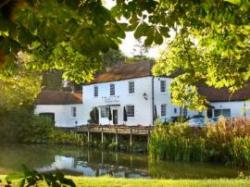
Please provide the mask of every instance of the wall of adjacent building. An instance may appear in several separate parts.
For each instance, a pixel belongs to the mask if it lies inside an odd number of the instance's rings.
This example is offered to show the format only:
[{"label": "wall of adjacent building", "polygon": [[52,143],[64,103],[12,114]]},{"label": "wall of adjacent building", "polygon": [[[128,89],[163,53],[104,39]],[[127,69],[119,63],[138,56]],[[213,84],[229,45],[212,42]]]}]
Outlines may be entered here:
[{"label": "wall of adjacent building", "polygon": [[212,107],[213,105],[214,109],[230,109],[231,113],[231,117],[235,117],[242,116],[240,117],[246,116],[250,116],[250,101],[233,101],[229,102],[229,101],[227,102],[212,102],[211,105]]},{"label": "wall of adjacent building", "polygon": [[[69,104],[67,105],[37,105],[35,109],[35,114],[40,115],[38,114],[45,113],[54,113],[55,121],[55,126],[58,127],[74,127],[78,125],[82,125],[84,121],[84,117],[82,114],[83,108],[82,104]],[[72,107],[76,107],[76,115],[75,118],[72,114]]]}]

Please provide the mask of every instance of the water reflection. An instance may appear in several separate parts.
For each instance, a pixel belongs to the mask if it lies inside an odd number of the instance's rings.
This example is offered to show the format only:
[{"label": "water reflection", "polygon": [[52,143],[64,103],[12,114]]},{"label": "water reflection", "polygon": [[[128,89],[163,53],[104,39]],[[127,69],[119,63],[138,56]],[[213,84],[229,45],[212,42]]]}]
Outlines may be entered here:
[{"label": "water reflection", "polygon": [[[39,168],[35,168],[37,171],[42,172],[53,172],[57,170],[60,170],[68,174],[90,176],[100,176],[109,175],[114,177],[139,178],[144,177],[142,178],[149,177],[148,173],[146,170],[138,169],[133,169],[118,164],[118,155],[116,152],[115,156],[116,160],[115,158],[116,165],[104,164],[104,154],[105,153],[101,152],[101,158],[102,162],[98,164],[90,163],[86,161],[79,160],[79,158],[69,157],[57,155],[55,157],[55,161],[50,165]],[[88,153],[88,161],[90,161],[90,157]]]},{"label": "water reflection", "polygon": [[[139,154],[133,154],[117,153],[106,151],[102,151],[94,149],[89,149],[81,147],[63,146],[27,145],[0,145],[0,174],[12,171],[21,171],[21,165],[24,164],[41,172],[60,170],[67,174],[90,176],[96,176],[111,175],[115,177],[138,178],[142,177],[161,178],[233,178],[238,176],[242,169],[235,168],[212,164],[190,163],[156,162],[149,162],[147,155]],[[244,170],[244,175],[249,175],[249,171]]]}]

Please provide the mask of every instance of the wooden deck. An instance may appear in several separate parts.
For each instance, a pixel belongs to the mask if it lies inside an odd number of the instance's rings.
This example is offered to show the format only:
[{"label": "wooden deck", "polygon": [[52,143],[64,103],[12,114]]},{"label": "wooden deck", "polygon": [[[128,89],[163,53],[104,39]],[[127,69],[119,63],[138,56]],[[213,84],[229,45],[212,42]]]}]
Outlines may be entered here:
[{"label": "wooden deck", "polygon": [[143,135],[148,136],[151,132],[153,128],[153,127],[135,126],[116,125],[84,125],[86,126],[81,126],[77,128],[77,132],[80,133],[98,133],[109,134],[128,135]]}]

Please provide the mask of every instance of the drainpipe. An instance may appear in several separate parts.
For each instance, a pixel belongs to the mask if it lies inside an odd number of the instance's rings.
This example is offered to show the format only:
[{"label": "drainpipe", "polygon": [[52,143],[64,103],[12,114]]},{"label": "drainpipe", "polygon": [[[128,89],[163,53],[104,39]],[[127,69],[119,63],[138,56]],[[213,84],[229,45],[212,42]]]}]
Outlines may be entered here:
[{"label": "drainpipe", "polygon": [[154,107],[155,103],[154,98],[155,100],[154,91],[154,76],[152,76],[152,89],[151,87],[152,91],[152,124],[154,127]]}]

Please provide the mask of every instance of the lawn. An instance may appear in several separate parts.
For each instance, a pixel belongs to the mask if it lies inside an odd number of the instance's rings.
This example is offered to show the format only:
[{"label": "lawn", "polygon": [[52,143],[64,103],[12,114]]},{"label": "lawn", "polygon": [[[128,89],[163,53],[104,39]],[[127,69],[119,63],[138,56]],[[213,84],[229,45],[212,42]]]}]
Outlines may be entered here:
[{"label": "lawn", "polygon": [[[77,187],[141,187],[139,186],[146,187],[199,187],[249,187],[250,185],[250,180],[244,179],[211,179],[195,180],[179,179],[181,180],[165,179],[124,179],[120,178],[102,177],[97,178],[93,177],[72,177],[72,178],[75,182]],[[41,187],[45,186],[44,184],[40,184]]]}]

